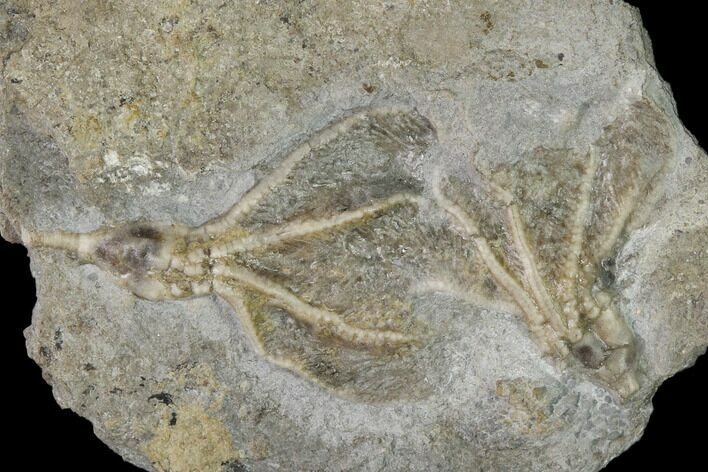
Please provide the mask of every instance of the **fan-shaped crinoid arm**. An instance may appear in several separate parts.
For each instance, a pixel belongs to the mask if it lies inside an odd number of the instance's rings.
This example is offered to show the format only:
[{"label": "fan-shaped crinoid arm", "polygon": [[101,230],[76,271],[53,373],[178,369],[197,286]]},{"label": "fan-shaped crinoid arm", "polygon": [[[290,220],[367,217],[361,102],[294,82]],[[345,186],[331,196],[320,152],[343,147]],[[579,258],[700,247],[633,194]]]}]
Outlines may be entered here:
[{"label": "fan-shaped crinoid arm", "polygon": [[[227,298],[234,286],[246,293],[248,310],[235,311],[247,314],[260,347],[266,356],[323,384],[342,383],[338,390],[353,389],[359,395],[375,394],[372,385],[384,385],[398,396],[410,394],[403,388],[406,382],[415,383],[410,375],[419,375],[412,360],[434,344],[437,337],[445,332],[449,321],[444,309],[431,313],[418,309],[422,297],[429,297],[431,291],[452,294],[464,287],[466,297],[461,301],[499,311],[509,304],[506,292],[500,289],[480,259],[476,248],[445,224],[435,223],[421,215],[421,207],[430,203],[418,197],[388,198],[359,210],[368,213],[363,218],[343,218],[340,224],[326,225],[320,223],[343,216],[337,214],[312,222],[296,220],[244,238],[226,254],[214,255],[215,292]],[[337,369],[321,379],[322,372],[311,367],[335,364]],[[258,320],[267,319],[274,328],[265,332]]]},{"label": "fan-shaped crinoid arm", "polygon": [[[582,252],[582,256],[589,267],[597,267],[616,250],[622,236],[630,229],[642,223],[653,202],[652,191],[656,183],[671,165],[673,153],[673,139],[671,129],[663,114],[654,105],[645,99],[631,105],[625,113],[604,129],[602,136],[594,145],[598,158],[597,169],[593,177],[589,213]],[[588,284],[592,284],[596,281],[591,275]]]},{"label": "fan-shaped crinoid arm", "polygon": [[[436,178],[433,187],[434,198],[438,205],[450,215],[472,242],[478,251],[479,258],[499,287],[503,289],[518,307],[529,329],[544,352],[562,358],[569,353],[564,341],[569,335],[563,320],[553,304],[537,271],[534,255],[530,250],[526,234],[519,219],[512,195],[502,188],[489,181],[468,182],[460,185],[457,180]],[[469,192],[469,188],[476,188],[479,193]]]},{"label": "fan-shaped crinoid arm", "polygon": [[235,265],[230,266],[219,264],[214,267],[215,278],[225,284],[231,281],[257,291],[288,312],[292,318],[308,326],[314,332],[324,337],[330,337],[359,348],[395,348],[416,343],[417,340],[415,336],[382,327],[360,327],[349,322],[339,313],[324,307],[314,305],[284,286],[274,281],[245,268]]},{"label": "fan-shaped crinoid arm", "polygon": [[637,347],[635,337],[626,319],[612,304],[612,276],[600,277],[606,267],[612,265],[612,256],[632,228],[642,223],[653,202],[653,188],[669,167],[673,156],[671,130],[663,115],[646,99],[631,105],[625,113],[604,129],[602,136],[595,144],[593,153],[598,157],[592,183],[580,260],[582,264],[578,287],[578,308],[583,314],[587,331],[585,339],[594,339],[589,343],[581,342],[574,346],[575,351],[582,349],[585,354],[592,353],[592,359],[599,361],[596,375],[626,400],[639,388],[636,371]]},{"label": "fan-shaped crinoid arm", "polygon": [[[542,303],[547,306],[554,305],[554,309],[563,312],[563,308],[575,298],[574,286],[579,270],[579,260],[588,220],[591,195],[591,183],[597,167],[597,160],[592,153],[579,153],[569,149],[553,149],[539,147],[509,163],[484,168],[481,172],[493,187],[505,190],[511,203],[504,213],[511,238],[522,262],[524,277],[546,287],[549,298]],[[545,298],[536,286],[533,290],[539,299]]]},{"label": "fan-shaped crinoid arm", "polygon": [[224,215],[203,225],[196,232],[212,237],[231,230],[237,225],[248,230],[264,228],[301,217],[316,217],[363,206],[396,194],[419,192],[420,184],[410,174],[409,170],[436,139],[434,129],[430,122],[413,108],[402,106],[386,106],[382,107],[357,109],[345,117],[312,134],[282,157],[262,170],[258,182]]},{"label": "fan-shaped crinoid arm", "polygon": [[226,271],[214,281],[215,292],[227,301],[242,320],[257,350],[275,364],[288,369],[344,397],[371,402],[422,399],[432,392],[419,366],[424,364],[416,360],[419,352],[400,337],[388,338],[386,330],[360,330],[332,319],[337,314],[310,305],[291,293],[282,293],[286,289],[242,270]]},{"label": "fan-shaped crinoid arm", "polygon": [[420,207],[426,203],[422,198],[412,196],[408,198],[389,198],[356,211],[366,211],[366,217],[345,219],[338,224],[329,225],[322,223],[343,217],[335,214],[324,220],[291,222],[268,232],[236,240],[228,254],[211,254],[227,270],[247,270],[265,284],[280,287],[271,296],[282,294],[294,295],[309,307],[295,302],[283,307],[297,318],[300,311],[318,315],[311,324],[316,333],[318,324],[336,326],[319,308],[333,314],[343,329],[329,330],[346,342],[350,330],[349,342],[359,338],[366,341],[364,348],[374,346],[379,338],[384,342],[409,339],[424,342],[417,334],[424,333],[426,339],[445,326],[428,324],[415,313],[414,304],[421,292],[454,292],[457,287],[465,287],[467,298],[477,301],[476,306],[501,310],[506,294],[499,289],[479,258],[476,250],[447,227],[434,224],[420,216]]}]

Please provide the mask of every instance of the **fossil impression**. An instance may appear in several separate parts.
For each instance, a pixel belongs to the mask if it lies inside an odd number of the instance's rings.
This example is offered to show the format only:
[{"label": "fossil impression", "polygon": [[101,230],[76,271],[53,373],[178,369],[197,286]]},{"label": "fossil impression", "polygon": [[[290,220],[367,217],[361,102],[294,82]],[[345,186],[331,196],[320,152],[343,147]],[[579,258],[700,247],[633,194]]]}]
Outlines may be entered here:
[{"label": "fossil impression", "polygon": [[646,200],[654,181],[668,165],[669,150],[659,148],[655,157],[634,152],[643,140],[666,141],[665,131],[649,124],[662,122],[649,102],[637,102],[631,108],[626,128],[621,122],[606,128],[602,140],[586,151],[537,149],[529,158],[491,167],[470,157],[469,167],[450,177],[441,169],[428,185],[417,170],[425,165],[425,155],[436,142],[434,126],[411,107],[388,107],[357,110],[304,140],[263,174],[258,183],[225,214],[198,227],[137,222],[84,234],[24,231],[25,245],[70,250],[81,262],[95,264],[114,275],[116,282],[140,297],[151,300],[178,299],[216,294],[228,302],[247,328],[258,351],[271,360],[344,396],[373,400],[426,396],[426,387],[410,388],[420,376],[415,358],[445,329],[415,316],[415,300],[431,292],[446,292],[474,306],[518,314],[540,349],[561,366],[576,368],[625,400],[638,389],[637,342],[623,315],[614,307],[610,264],[627,231],[641,220],[640,201]]}]

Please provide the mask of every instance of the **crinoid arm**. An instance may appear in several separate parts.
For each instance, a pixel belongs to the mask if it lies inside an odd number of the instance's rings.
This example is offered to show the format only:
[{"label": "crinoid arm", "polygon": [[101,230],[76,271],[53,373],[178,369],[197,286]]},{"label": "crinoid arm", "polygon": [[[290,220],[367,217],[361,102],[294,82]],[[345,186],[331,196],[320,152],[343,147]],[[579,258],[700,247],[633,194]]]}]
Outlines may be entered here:
[{"label": "crinoid arm", "polygon": [[267,281],[241,271],[223,271],[229,275],[218,276],[214,283],[214,292],[228,302],[239,317],[257,352],[275,364],[302,376],[343,397],[372,402],[423,399],[432,392],[416,362],[416,352],[407,339],[388,330],[362,329],[344,324],[335,313],[315,307]]},{"label": "crinoid arm", "polygon": [[637,378],[637,342],[627,320],[613,303],[613,274],[605,268],[614,266],[614,257],[634,229],[644,222],[658,196],[654,190],[655,185],[666,173],[673,161],[672,131],[663,114],[646,98],[629,105],[626,112],[605,128],[593,151],[598,160],[591,187],[584,239],[580,248],[582,267],[579,302],[584,308],[583,313],[589,330],[602,340],[604,357],[600,373],[606,383],[615,388],[622,398],[628,398],[640,387]]},{"label": "crinoid arm", "polygon": [[438,205],[454,219],[473,242],[479,252],[480,257],[496,282],[501,287],[510,295],[522,314],[529,330],[533,335],[544,353],[560,356],[565,356],[564,347],[559,333],[548,326],[549,316],[540,309],[537,302],[525,287],[512,267],[512,264],[504,263],[503,256],[499,252],[494,250],[488,239],[483,234],[475,217],[447,196],[443,187],[443,182],[439,177],[434,180],[433,195]]},{"label": "crinoid arm", "polygon": [[[591,187],[590,203],[587,218],[586,234],[582,247],[582,257],[592,265],[598,265],[611,256],[628,232],[642,224],[657,196],[653,190],[657,181],[663,176],[673,163],[672,130],[662,113],[647,99],[632,104],[625,113],[608,126],[594,146],[598,161]],[[654,150],[651,154],[646,154],[646,149]]]},{"label": "crinoid arm", "polygon": [[416,338],[395,331],[384,329],[370,329],[354,326],[343,320],[341,316],[330,310],[315,306],[305,301],[284,287],[246,269],[238,266],[231,266],[217,265],[214,269],[214,275],[222,284],[235,283],[249,288],[258,292],[263,296],[269,299],[273,305],[279,306],[288,312],[293,319],[310,327],[314,332],[323,336],[328,336],[357,347],[370,348],[394,348],[416,342]]},{"label": "crinoid arm", "polygon": [[[374,384],[394,384],[381,396],[402,398],[409,396],[405,384],[416,371],[411,363],[425,336],[425,329],[412,311],[409,287],[424,264],[415,258],[418,240],[425,240],[432,252],[432,241],[419,234],[425,225],[418,216],[423,184],[412,172],[436,137],[430,122],[409,107],[387,107],[357,110],[306,139],[277,163],[270,163],[255,186],[226,214],[195,231],[189,254],[192,263],[208,259],[215,293],[227,300],[242,319],[246,317],[258,349],[271,360],[346,395],[371,396]],[[395,378],[385,372],[400,369]]]},{"label": "crinoid arm", "polygon": [[[602,137],[587,153],[577,153],[571,150],[540,148],[507,164],[475,163],[476,185],[455,184],[456,177],[445,179],[446,191],[438,185],[434,193],[437,202],[464,230],[477,246],[484,262],[499,284],[510,294],[525,316],[526,321],[542,349],[562,359],[570,351],[594,379],[626,398],[639,388],[636,370],[636,341],[627,321],[612,305],[613,287],[607,285],[608,277],[600,277],[605,261],[620,246],[627,231],[640,222],[645,208],[639,203],[646,200],[656,180],[664,173],[673,152],[667,147],[669,130],[651,104],[643,100],[632,105],[625,115],[606,128]],[[656,149],[656,156],[644,156],[639,149]]]},{"label": "crinoid arm", "polygon": [[206,223],[196,230],[197,234],[212,237],[228,230],[237,224],[250,225],[255,220],[261,225],[289,220],[298,213],[303,214],[325,208],[354,207],[391,193],[411,191],[417,187],[415,183],[394,160],[404,154],[422,154],[429,145],[435,141],[435,131],[429,121],[411,107],[393,105],[355,110],[343,118],[312,134],[290,151],[276,164],[225,214]]}]

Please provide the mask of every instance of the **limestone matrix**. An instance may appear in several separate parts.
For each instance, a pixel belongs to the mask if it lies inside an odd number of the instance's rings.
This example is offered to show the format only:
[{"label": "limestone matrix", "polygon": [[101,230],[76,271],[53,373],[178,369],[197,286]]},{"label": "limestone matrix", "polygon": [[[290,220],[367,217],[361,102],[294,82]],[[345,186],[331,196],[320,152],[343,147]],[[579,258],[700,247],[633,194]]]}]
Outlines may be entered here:
[{"label": "limestone matrix", "polygon": [[637,13],[620,2],[317,2],[107,2],[93,5],[16,0],[2,7],[2,112],[0,119],[0,230],[5,238],[28,246],[39,295],[32,325],[27,332],[29,354],[41,365],[59,403],[92,420],[98,435],[127,460],[149,470],[597,470],[641,435],[657,384],[704,353],[708,338],[706,318],[706,156],[681,126],[666,88],[655,71]]}]

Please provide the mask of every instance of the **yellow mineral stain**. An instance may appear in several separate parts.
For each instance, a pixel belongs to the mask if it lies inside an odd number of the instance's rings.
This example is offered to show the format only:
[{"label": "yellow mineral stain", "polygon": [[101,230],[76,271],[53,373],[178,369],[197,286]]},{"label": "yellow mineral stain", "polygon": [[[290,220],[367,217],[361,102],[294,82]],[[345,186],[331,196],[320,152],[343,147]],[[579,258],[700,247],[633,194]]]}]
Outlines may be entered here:
[{"label": "yellow mineral stain", "polygon": [[181,472],[216,471],[222,470],[222,464],[240,458],[240,453],[234,447],[233,437],[230,432],[222,422],[209,414],[200,404],[194,403],[175,409],[176,421],[171,425],[167,415],[154,432],[154,436],[142,447],[145,453],[151,461],[156,470],[160,471]]},{"label": "yellow mineral stain", "polygon": [[513,379],[497,379],[495,391],[496,395],[507,399],[509,408],[506,417],[506,422],[513,426],[518,432],[524,435],[543,435],[562,427],[564,423],[560,419],[551,420],[552,408],[552,399],[544,385],[535,385],[530,379],[520,378]]},{"label": "yellow mineral stain", "polygon": [[79,147],[83,150],[92,150],[97,148],[100,144],[100,139],[104,132],[104,127],[97,115],[91,114],[86,115],[79,115],[73,118],[70,132]]}]

